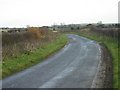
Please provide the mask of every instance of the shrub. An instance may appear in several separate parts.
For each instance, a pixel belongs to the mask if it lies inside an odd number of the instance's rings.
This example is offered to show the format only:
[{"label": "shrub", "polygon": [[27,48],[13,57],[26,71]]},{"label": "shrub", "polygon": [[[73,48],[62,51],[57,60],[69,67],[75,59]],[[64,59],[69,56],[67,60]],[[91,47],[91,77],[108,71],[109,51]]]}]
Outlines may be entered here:
[{"label": "shrub", "polygon": [[41,36],[40,29],[36,27],[29,27],[28,30],[29,34],[30,33],[36,34],[35,35],[38,40]]}]

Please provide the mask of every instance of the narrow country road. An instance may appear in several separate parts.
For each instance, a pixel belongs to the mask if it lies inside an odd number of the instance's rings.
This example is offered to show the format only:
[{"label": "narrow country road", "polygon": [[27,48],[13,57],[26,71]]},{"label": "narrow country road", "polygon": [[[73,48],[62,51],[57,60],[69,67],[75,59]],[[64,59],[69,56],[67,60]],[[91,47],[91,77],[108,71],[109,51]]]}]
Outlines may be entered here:
[{"label": "narrow country road", "polygon": [[98,65],[100,60],[100,53],[101,55],[100,47],[97,43],[89,39],[77,35],[71,34],[66,35],[68,36],[69,40],[67,45],[58,52],[42,62],[36,65],[18,73],[7,78],[3,80],[2,79],[3,87],[4,88],[91,88],[91,86],[96,74]]}]

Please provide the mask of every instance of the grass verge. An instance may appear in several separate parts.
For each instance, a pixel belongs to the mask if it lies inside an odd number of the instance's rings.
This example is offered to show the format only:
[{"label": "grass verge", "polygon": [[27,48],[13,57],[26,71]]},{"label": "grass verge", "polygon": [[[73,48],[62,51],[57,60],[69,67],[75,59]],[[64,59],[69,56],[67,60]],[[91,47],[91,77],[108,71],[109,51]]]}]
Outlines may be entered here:
[{"label": "grass verge", "polygon": [[60,35],[59,37],[58,35],[58,39],[52,43],[46,44],[44,45],[40,48],[35,50],[28,55],[26,54],[22,54],[17,57],[14,57],[8,58],[2,62],[2,78],[4,78],[9,76],[15,73],[23,70],[36,64],[42,61],[43,60],[48,56],[54,52],[57,51],[66,45],[67,41],[67,37],[64,35]]},{"label": "grass verge", "polygon": [[114,88],[118,88],[119,83],[118,82],[119,78],[118,80],[118,68],[120,68],[120,66],[118,64],[118,43],[115,42],[111,40],[106,39],[103,37],[99,37],[85,34],[77,33],[76,34],[90,39],[101,42],[103,42],[108,48],[112,55],[113,59],[113,76],[114,84]]}]

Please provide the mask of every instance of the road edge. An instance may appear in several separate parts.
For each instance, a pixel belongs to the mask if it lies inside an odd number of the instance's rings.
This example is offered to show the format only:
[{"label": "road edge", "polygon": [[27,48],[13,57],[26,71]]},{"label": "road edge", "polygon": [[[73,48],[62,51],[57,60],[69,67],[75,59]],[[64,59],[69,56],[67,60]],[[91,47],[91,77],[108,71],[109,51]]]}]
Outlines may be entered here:
[{"label": "road edge", "polygon": [[108,49],[104,44],[105,43],[99,42],[98,43],[98,44],[100,47],[101,52],[100,55],[101,53],[100,57],[100,61],[98,65],[97,72],[93,81],[91,88],[113,88],[113,59],[111,54]]}]

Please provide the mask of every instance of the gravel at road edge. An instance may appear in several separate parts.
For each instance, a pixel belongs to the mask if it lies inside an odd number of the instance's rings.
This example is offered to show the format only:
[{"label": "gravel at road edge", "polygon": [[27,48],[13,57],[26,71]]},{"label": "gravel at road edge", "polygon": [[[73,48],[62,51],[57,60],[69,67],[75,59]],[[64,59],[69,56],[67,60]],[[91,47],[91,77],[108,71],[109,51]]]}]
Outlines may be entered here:
[{"label": "gravel at road edge", "polygon": [[98,44],[100,45],[101,53],[101,59],[99,63],[97,72],[92,84],[91,88],[113,88],[113,61],[112,56],[108,49],[103,43],[99,42]]}]

